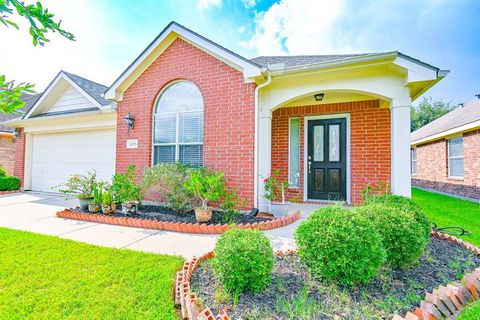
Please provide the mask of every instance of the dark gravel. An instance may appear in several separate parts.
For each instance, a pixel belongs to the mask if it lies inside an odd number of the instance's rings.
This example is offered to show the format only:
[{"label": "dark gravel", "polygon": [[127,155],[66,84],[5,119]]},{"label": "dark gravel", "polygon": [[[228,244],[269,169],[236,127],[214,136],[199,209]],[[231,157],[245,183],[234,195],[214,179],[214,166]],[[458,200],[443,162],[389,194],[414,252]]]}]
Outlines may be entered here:
[{"label": "dark gravel", "polygon": [[[193,210],[186,213],[179,213],[174,211],[168,207],[157,205],[143,205],[142,209],[138,211],[135,217],[160,221],[177,222],[196,223],[195,214]],[[250,217],[247,213],[241,213],[237,220],[234,223],[238,224],[243,223],[243,224],[252,223],[270,220],[269,218],[255,217]],[[221,224],[225,222],[222,220],[223,212],[214,210],[210,221],[206,223],[208,225]],[[114,215],[120,217],[124,217],[119,206]],[[83,212],[78,207],[74,211]]]},{"label": "dark gravel", "polygon": [[462,247],[438,239],[432,238],[418,264],[410,269],[400,270],[383,269],[378,277],[367,284],[351,288],[332,285],[325,285],[311,277],[297,255],[276,258],[271,285],[260,294],[240,294],[236,307],[232,307],[234,300],[223,292],[218,279],[213,273],[209,262],[205,260],[193,275],[191,282],[192,287],[204,304],[209,306],[216,312],[225,308],[233,318],[254,319],[390,319],[394,313],[404,314],[415,307],[424,297],[426,292],[431,292],[435,287],[456,281],[465,273],[474,269],[480,265],[480,259]]}]

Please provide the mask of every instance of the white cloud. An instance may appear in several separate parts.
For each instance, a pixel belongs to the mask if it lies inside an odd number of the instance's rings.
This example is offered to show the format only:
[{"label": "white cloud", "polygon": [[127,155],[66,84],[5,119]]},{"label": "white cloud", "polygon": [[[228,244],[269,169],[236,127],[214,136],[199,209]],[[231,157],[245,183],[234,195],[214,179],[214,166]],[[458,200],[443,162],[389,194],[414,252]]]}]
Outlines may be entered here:
[{"label": "white cloud", "polygon": [[222,4],[222,0],[199,0],[197,4],[197,8],[201,11],[207,10],[208,9],[214,6],[218,7],[219,6]]},{"label": "white cloud", "polygon": [[249,40],[239,43],[246,48],[256,50],[259,55],[303,54],[320,53],[330,53],[334,52],[337,46],[335,24],[342,15],[343,7],[343,0],[322,1],[318,0],[283,0],[274,4],[266,11],[257,14],[255,20],[255,33]]},{"label": "white cloud", "polygon": [[246,8],[248,9],[253,7],[257,4],[257,0],[242,0],[243,3],[245,7]]}]

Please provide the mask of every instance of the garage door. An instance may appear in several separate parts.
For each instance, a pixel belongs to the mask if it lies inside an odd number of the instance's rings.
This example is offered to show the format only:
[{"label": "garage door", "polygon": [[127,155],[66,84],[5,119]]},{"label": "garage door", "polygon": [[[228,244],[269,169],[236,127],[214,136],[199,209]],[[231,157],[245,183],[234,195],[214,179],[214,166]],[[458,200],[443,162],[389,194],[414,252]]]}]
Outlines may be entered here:
[{"label": "garage door", "polygon": [[72,174],[82,174],[95,169],[98,177],[109,181],[114,173],[115,163],[116,139],[114,130],[102,130],[100,131],[88,131],[48,134],[33,135],[31,178],[31,189],[36,191],[57,192],[58,188],[53,187],[62,183]]}]

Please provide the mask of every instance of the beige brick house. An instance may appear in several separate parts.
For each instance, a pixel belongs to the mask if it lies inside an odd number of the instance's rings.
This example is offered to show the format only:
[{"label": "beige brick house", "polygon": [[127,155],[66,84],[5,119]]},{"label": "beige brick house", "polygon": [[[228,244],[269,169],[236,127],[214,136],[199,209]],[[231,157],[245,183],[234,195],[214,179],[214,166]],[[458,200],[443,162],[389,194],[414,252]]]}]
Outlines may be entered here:
[{"label": "beige brick house", "polygon": [[412,185],[427,189],[474,199],[480,201],[480,100],[475,100],[447,114],[417,130],[411,134],[411,155]]}]

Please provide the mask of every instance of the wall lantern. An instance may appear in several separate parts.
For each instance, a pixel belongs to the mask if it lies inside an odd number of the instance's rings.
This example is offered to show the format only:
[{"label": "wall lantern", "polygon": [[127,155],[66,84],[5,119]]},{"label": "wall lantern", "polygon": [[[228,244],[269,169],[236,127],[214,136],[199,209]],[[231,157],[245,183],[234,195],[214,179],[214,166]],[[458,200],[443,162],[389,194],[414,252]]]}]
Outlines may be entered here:
[{"label": "wall lantern", "polygon": [[314,99],[317,101],[322,101],[324,97],[324,93],[319,93],[314,95]]},{"label": "wall lantern", "polygon": [[130,130],[134,128],[134,124],[135,118],[128,112],[126,116],[125,115],[124,120],[128,127],[128,134],[130,134]]},{"label": "wall lantern", "polygon": [[13,133],[14,135],[14,139],[16,140],[20,137],[21,133],[21,129],[14,129]]}]

